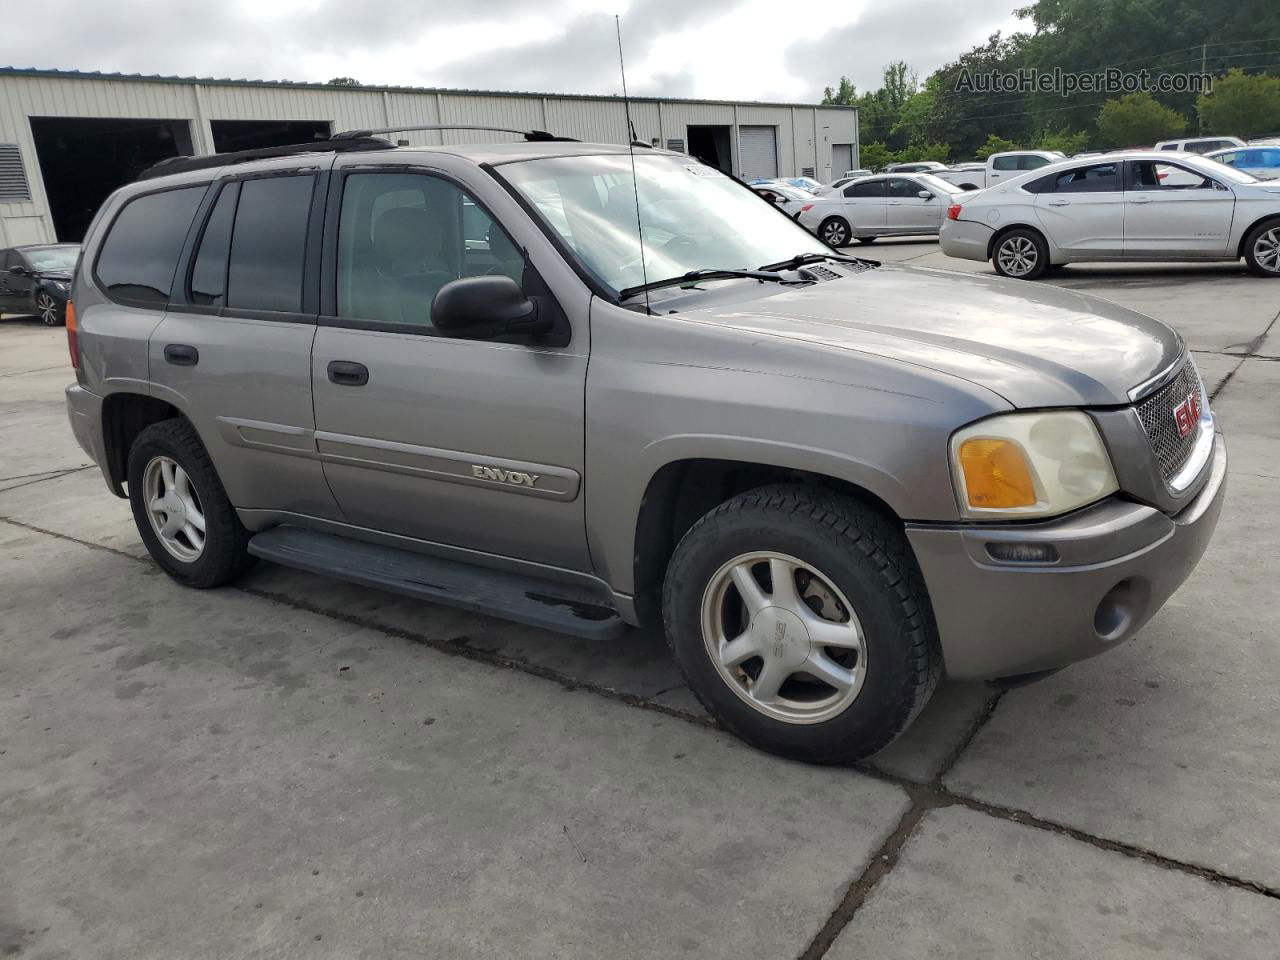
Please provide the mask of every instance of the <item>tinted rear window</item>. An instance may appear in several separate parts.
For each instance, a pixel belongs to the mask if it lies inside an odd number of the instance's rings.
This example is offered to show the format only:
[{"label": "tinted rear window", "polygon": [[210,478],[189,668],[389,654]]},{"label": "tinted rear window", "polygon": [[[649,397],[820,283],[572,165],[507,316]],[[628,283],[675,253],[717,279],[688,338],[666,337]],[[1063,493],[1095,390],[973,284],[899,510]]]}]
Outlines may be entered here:
[{"label": "tinted rear window", "polygon": [[243,309],[294,312],[301,310],[303,269],[307,228],[314,179],[312,175],[275,177],[243,181],[231,242],[227,297],[228,306]]},{"label": "tinted rear window", "polygon": [[142,196],[128,202],[113,223],[104,242],[96,264],[97,280],[114,299],[141,305],[167,304],[181,249],[197,208],[206,190],[203,185]]},{"label": "tinted rear window", "polygon": [[205,226],[192,269],[190,292],[192,303],[204,305],[221,306],[224,299],[228,256],[232,227],[240,185],[233,182],[223,188]]}]

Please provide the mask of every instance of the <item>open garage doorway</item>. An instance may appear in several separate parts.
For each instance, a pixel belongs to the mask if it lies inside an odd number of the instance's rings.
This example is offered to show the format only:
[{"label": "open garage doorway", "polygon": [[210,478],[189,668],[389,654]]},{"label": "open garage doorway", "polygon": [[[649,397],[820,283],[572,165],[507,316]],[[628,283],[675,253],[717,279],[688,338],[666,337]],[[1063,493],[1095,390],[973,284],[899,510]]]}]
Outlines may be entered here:
[{"label": "open garage doorway", "polygon": [[330,123],[326,121],[219,120],[210,121],[215,153],[223,153],[240,150],[290,145],[328,139],[331,133]]},{"label": "open garage doorway", "polygon": [[30,122],[57,240],[61,242],[80,242],[96,211],[110,193],[135,179],[140,172],[160,160],[193,153],[189,121],[176,120],[57,117],[31,117]]},{"label": "open garage doorway", "polygon": [[727,173],[732,174],[731,129],[730,125],[688,125],[687,130],[688,154]]}]

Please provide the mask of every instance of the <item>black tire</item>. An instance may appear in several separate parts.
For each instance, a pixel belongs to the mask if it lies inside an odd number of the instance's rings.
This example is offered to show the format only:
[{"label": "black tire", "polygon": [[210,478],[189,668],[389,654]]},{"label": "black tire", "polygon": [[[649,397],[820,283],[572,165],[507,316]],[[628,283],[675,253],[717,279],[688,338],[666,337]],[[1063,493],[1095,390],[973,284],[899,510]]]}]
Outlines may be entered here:
[{"label": "black tire", "polygon": [[46,291],[41,290],[37,292],[33,302],[34,313],[46,326],[56,326],[65,323],[65,309],[63,305],[59,305],[55,299]]},{"label": "black tire", "polygon": [[862,244],[870,244],[875,242],[879,238],[872,236],[867,237],[856,237],[857,241]]},{"label": "black tire", "polygon": [[[187,586],[202,589],[217,587],[233,581],[245,573],[256,559],[246,551],[250,534],[239,521],[205,448],[189,422],[180,418],[155,423],[141,431],[129,451],[127,469],[129,499],[138,530],[153,559],[170,576]],[[187,475],[202,508],[206,525],[203,549],[194,561],[186,562],[171,554],[161,541],[151,522],[144,498],[144,473],[148,464],[158,456],[170,457]]]},{"label": "black tire", "polygon": [[1261,277],[1274,278],[1280,277],[1280,254],[1275,245],[1280,242],[1280,218],[1265,221],[1252,229],[1244,240],[1244,254],[1247,266],[1251,273]]},{"label": "black tire", "polygon": [[[663,609],[668,641],[691,689],[719,724],[748,743],[775,754],[812,763],[841,764],[859,760],[886,746],[907,727],[930,698],[941,673],[942,659],[930,603],[917,563],[902,533],[891,520],[851,497],[798,485],[779,485],[755,489],[725,502],[701,518],[680,541],[664,578]],[[865,679],[855,698],[836,715],[818,722],[795,723],[773,718],[747,703],[720,674],[703,640],[702,607],[704,593],[724,564],[741,555],[761,550],[778,551],[811,564],[849,599],[864,630],[866,647]]]},{"label": "black tire", "polygon": [[[1036,231],[1024,228],[1017,228],[1000,235],[992,246],[991,262],[997,273],[1001,276],[1013,279],[1032,280],[1037,279],[1044,274],[1049,264],[1049,254],[1047,245],[1043,237]],[[1025,260],[1031,260],[1030,266],[1020,271],[1001,262],[1003,254],[1012,257],[1015,252]]]},{"label": "black tire", "polygon": [[838,248],[849,244],[851,237],[851,230],[848,222],[841,217],[829,217],[820,224],[817,236],[830,246]]}]

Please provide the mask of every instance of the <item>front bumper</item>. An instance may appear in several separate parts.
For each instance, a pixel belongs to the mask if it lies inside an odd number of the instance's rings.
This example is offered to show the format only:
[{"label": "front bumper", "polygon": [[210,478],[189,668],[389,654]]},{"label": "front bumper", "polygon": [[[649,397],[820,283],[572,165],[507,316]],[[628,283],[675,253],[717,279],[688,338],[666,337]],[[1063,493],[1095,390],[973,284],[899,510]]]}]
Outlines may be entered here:
[{"label": "front bumper", "polygon": [[[958,679],[996,679],[1055,669],[1103,652],[1134,636],[1189,576],[1204,553],[1217,522],[1225,492],[1227,456],[1224,438],[1216,435],[1209,479],[1193,500],[1172,517],[1152,507],[1114,497],[1059,520],[1033,524],[989,525],[907,525],[907,533],[925,578],[940,635],[947,673]],[[1001,542],[1054,547],[1060,559],[1052,565],[993,561],[986,545]]]},{"label": "front bumper", "polygon": [[988,260],[988,247],[994,231],[988,224],[966,220],[954,220],[944,219],[940,228],[939,242],[942,252],[951,257],[981,261]]}]

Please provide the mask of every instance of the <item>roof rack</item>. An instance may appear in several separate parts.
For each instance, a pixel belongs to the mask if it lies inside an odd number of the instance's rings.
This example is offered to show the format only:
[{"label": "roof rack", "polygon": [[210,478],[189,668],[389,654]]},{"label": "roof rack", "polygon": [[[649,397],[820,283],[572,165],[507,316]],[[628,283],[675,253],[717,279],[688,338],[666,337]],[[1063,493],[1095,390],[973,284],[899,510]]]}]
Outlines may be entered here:
[{"label": "roof rack", "polygon": [[367,138],[375,135],[407,132],[457,130],[468,130],[509,133],[519,135],[529,142],[579,142],[574,138],[559,136],[540,130],[523,130],[483,125],[451,124],[428,124],[370,129],[362,129],[337,133],[332,136],[330,140],[339,141],[360,138]]},{"label": "roof rack", "polygon": [[181,172],[205,169],[212,169],[256,160],[310,153],[330,153],[389,149],[395,146],[391,141],[370,136],[355,136],[350,138],[323,140],[299,144],[249,149],[205,156],[181,156],[165,159],[144,170],[138,175],[137,180],[145,180]]}]

